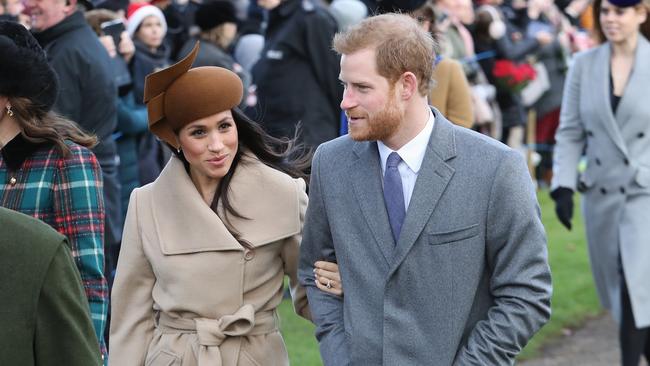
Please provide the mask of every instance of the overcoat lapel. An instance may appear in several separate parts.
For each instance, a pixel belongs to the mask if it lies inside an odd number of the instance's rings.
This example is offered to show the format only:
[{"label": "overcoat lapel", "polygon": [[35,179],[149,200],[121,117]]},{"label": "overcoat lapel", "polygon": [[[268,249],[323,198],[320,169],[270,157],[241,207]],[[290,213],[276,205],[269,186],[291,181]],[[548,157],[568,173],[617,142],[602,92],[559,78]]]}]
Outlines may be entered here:
[{"label": "overcoat lapel", "polygon": [[393,240],[388,217],[383,198],[382,177],[379,159],[379,155],[376,142],[361,142],[354,145],[353,150],[358,159],[349,165],[349,176],[351,177],[353,189],[364,217],[387,264],[391,262],[395,246]]},{"label": "overcoat lapel", "polygon": [[608,42],[597,50],[599,54],[592,58],[594,63],[592,71],[594,87],[591,92],[596,94],[592,100],[602,100],[605,102],[595,105],[598,110],[598,114],[602,118],[598,118],[603,124],[616,146],[627,156],[627,149],[618,124],[612,111],[610,85],[610,63],[611,49]]},{"label": "overcoat lapel", "polygon": [[[229,231],[219,216],[205,203],[186,172],[181,161],[173,156],[153,186],[155,191],[152,210],[156,231],[163,253],[168,255],[210,251],[243,250],[242,246]],[[299,194],[298,187],[291,178],[263,164],[254,158],[244,155],[232,179],[230,187],[230,202],[244,218],[240,218],[230,215],[230,222],[234,229],[240,233],[241,237],[257,247],[301,232]],[[189,227],[201,228],[197,230],[178,230]],[[278,211],[284,214],[278,216]]]},{"label": "overcoat lapel", "polygon": [[417,240],[431,216],[439,200],[454,174],[454,169],[445,162],[456,155],[453,126],[438,111],[434,109],[435,121],[434,129],[430,138],[423,162],[417,178],[413,193],[397,245],[393,259],[389,276],[397,269]]},{"label": "overcoat lapel", "polygon": [[[152,201],[152,211],[155,228],[161,247],[162,252],[167,255],[220,250],[243,250],[243,248],[227,229],[221,220],[203,200],[200,194],[193,184],[182,163],[178,158],[172,157],[152,187],[156,199]],[[199,228],[199,230],[179,230],[179,228],[193,228]]]},{"label": "overcoat lapel", "polygon": [[641,66],[650,60],[650,44],[640,33],[638,36],[638,42],[633,69],[631,74],[628,79],[628,83],[625,88],[623,95],[619,103],[616,114],[616,119],[622,126],[633,118],[632,112],[635,111],[634,104],[645,99],[644,93],[647,93],[648,87],[648,82],[650,79],[650,70],[646,67]]}]

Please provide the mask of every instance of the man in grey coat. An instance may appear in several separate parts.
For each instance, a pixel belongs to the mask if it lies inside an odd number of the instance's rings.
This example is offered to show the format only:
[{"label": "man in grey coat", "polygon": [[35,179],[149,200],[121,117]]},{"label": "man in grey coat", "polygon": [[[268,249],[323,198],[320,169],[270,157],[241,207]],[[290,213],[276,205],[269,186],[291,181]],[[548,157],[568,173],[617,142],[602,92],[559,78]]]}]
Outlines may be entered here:
[{"label": "man in grey coat", "polygon": [[[307,292],[324,365],[513,365],[515,356],[550,317],[551,278],[547,260],[546,240],[533,185],[522,156],[500,143],[467,129],[454,126],[427,103],[434,60],[433,41],[408,15],[387,14],[369,18],[334,38],[334,48],[342,55],[340,78],[345,88],[342,104],[349,121],[349,134],[319,146],[313,159],[309,203],[302,242],[299,277]],[[313,277],[314,262],[322,260],[338,262],[342,284],[322,276]],[[318,287],[344,287],[344,295],[339,297],[322,292]]]}]

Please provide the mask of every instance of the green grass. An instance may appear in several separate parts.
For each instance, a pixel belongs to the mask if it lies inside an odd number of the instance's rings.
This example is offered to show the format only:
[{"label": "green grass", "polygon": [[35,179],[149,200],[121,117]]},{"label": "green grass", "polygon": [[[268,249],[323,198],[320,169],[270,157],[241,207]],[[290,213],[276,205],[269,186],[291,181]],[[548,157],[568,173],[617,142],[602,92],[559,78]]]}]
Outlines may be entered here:
[{"label": "green grass", "polygon": [[[596,315],[601,312],[590,271],[585,236],[577,198],[572,231],[567,231],[555,217],[554,206],[545,190],[538,195],[542,211],[542,220],[545,226],[548,238],[549,260],[553,277],[554,291],[552,301],[552,316],[550,321],[531,341],[520,355],[520,359],[535,357],[545,342],[561,334],[564,328],[574,328],[580,326],[586,318]],[[307,321],[294,314],[290,302],[285,299],[280,308],[282,333],[287,345],[292,365],[309,366],[321,365],[317,343],[314,337],[314,327]]]}]

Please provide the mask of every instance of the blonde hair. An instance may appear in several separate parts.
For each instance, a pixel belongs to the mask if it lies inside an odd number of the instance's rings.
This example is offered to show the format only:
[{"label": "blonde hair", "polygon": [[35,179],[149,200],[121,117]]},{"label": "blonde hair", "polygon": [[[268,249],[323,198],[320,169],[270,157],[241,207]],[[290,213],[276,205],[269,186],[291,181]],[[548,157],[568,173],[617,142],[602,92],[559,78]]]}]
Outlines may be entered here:
[{"label": "blonde hair", "polygon": [[435,42],[430,34],[421,28],[417,21],[406,15],[391,13],[370,17],[340,33],[334,37],[333,46],[334,50],[340,54],[351,54],[364,49],[374,49],[376,53],[376,62],[378,73],[394,84],[404,72],[412,72],[418,80],[418,91],[423,96],[428,95],[433,85],[432,76],[435,57]]}]

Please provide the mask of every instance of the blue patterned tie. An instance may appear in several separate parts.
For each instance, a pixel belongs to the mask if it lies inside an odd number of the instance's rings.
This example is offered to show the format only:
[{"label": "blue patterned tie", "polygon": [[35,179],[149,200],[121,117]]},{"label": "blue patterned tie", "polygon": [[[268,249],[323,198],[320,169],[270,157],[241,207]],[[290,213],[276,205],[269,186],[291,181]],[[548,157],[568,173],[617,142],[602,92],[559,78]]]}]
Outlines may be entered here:
[{"label": "blue patterned tie", "polygon": [[398,242],[402,225],[405,217],[405,207],[401,177],[398,170],[398,164],[402,159],[396,152],[392,152],[387,159],[386,168],[384,179],[384,199],[395,244]]}]

